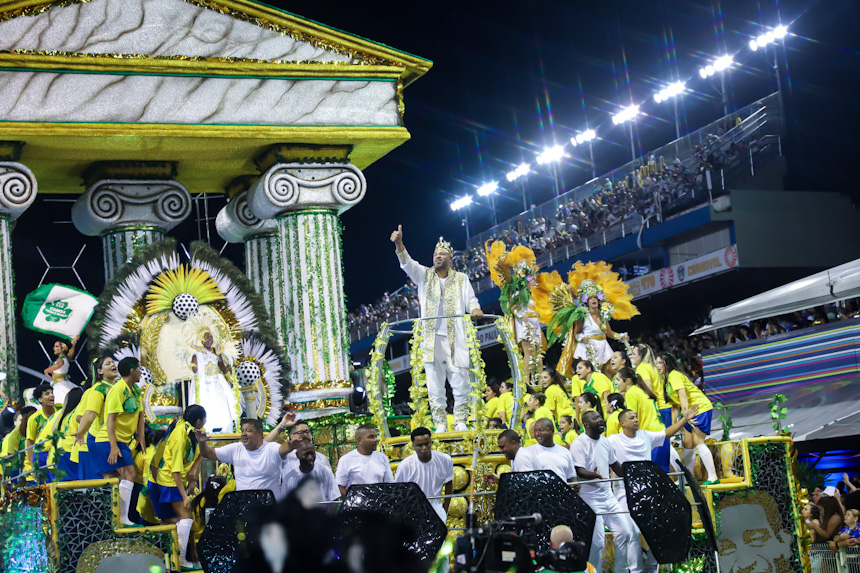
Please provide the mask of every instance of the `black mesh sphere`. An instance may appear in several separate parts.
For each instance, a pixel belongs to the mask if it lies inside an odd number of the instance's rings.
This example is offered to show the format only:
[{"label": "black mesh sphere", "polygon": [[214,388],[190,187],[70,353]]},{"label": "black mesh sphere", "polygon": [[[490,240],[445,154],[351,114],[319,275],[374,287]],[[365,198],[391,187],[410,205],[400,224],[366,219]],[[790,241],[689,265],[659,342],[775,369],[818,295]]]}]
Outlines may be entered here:
[{"label": "black mesh sphere", "polygon": [[141,385],[154,384],[154,377],[152,373],[148,368],[141,366],[140,369],[140,378],[139,382]]},{"label": "black mesh sphere", "polygon": [[236,379],[241,386],[247,386],[252,384],[258,380],[262,375],[260,367],[254,362],[249,360],[245,360],[238,365],[235,370]]},{"label": "black mesh sphere", "polygon": [[185,292],[177,295],[173,301],[172,308],[175,315],[182,320],[186,320],[191,316],[196,315],[199,310],[199,302],[192,294]]}]

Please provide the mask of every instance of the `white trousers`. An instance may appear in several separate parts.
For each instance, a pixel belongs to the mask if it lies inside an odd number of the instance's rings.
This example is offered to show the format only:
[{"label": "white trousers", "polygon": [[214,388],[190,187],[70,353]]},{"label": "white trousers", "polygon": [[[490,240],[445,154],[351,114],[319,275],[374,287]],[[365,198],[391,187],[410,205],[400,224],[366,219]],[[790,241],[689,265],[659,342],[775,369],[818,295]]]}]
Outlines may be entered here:
[{"label": "white trousers", "polygon": [[[647,557],[643,556],[640,538],[641,532],[632,517],[627,513],[633,534],[630,544],[629,559],[633,559],[632,554],[635,550],[635,557],[636,561],[631,565],[630,570],[643,571],[646,573],[653,573],[657,571],[659,566],[654,555],[653,551],[649,551]],[[629,512],[626,495],[626,491],[622,490],[617,497],[621,510]]]},{"label": "white trousers", "polygon": [[[588,561],[594,566],[597,573],[602,573],[603,569],[602,555],[605,545],[604,524],[609,528],[613,535],[615,550],[614,569],[615,573],[624,573],[628,571],[635,573],[642,573],[641,547],[639,543],[631,543],[633,536],[632,521],[628,515],[617,513],[623,510],[615,497],[597,499],[582,497],[597,515],[590,553]],[[598,514],[612,512],[611,516]],[[639,557],[637,567],[637,553]]]},{"label": "white trousers", "polygon": [[434,361],[425,363],[425,374],[431,408],[440,408],[444,411],[447,407],[447,400],[445,383],[447,379],[451,386],[454,398],[454,405],[467,404],[470,388],[467,368],[456,367],[453,363],[447,336],[435,335]]}]

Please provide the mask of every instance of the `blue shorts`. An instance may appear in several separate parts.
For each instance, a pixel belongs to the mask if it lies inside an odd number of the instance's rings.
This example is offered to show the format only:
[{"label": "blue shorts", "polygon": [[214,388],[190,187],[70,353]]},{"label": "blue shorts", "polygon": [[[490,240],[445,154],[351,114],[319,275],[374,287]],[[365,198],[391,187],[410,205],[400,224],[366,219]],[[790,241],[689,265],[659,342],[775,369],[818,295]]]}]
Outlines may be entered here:
[{"label": "blue shorts", "polygon": [[[47,465],[49,453],[47,450],[42,452],[37,452],[37,456],[35,461],[35,465],[41,468]],[[54,482],[55,474],[49,470],[53,468],[46,468],[42,470],[44,473],[44,480],[40,481],[41,484]],[[29,475],[27,479],[30,481],[36,481],[36,474],[34,473]],[[38,468],[35,467],[32,469],[36,470]]]},{"label": "blue shorts", "polygon": [[93,462],[93,457],[91,453],[95,446],[95,439],[91,434],[87,433],[86,440],[88,451],[79,451],[78,474],[78,480],[93,480],[102,479],[102,475],[96,472]]},{"label": "blue shorts", "polygon": [[652,449],[651,454],[651,460],[658,464],[662,469],[668,473],[670,470],[670,454],[671,440],[667,438],[664,440],[663,444]]},{"label": "blue shorts", "polygon": [[170,519],[178,517],[171,505],[172,502],[181,501],[183,500],[181,493],[176,486],[163,486],[149,480],[147,487],[149,497],[154,507],[155,513],[161,520]]},{"label": "blue shorts", "polygon": [[103,475],[116,472],[122,467],[133,466],[133,460],[129,445],[118,441],[119,455],[115,464],[109,464],[108,459],[111,447],[109,440],[104,442],[94,442],[89,451],[91,468],[97,473],[100,479]]},{"label": "blue shorts", "polygon": [[673,424],[672,415],[672,408],[659,409],[659,411],[664,424],[668,428]]},{"label": "blue shorts", "polygon": [[68,481],[77,480],[79,473],[78,467],[79,463],[71,461],[71,453],[63,452],[57,460],[57,466],[58,472],[64,472],[63,476],[59,478],[59,481]]},{"label": "blue shorts", "polygon": [[[708,437],[711,431],[713,408],[703,413],[698,413],[694,419],[691,422]],[[693,431],[691,424],[687,423],[684,427],[686,431]]]}]

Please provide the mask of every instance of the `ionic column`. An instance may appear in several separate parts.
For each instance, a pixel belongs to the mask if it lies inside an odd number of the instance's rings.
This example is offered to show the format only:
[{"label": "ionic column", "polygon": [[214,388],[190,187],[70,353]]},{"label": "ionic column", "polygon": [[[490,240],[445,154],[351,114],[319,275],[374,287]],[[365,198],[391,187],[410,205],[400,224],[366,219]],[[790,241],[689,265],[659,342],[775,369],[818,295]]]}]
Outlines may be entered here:
[{"label": "ionic column", "polygon": [[262,299],[271,320],[278,334],[280,343],[284,345],[284,331],[283,294],[284,273],[277,222],[273,220],[262,220],[251,211],[248,202],[248,187],[256,180],[243,177],[233,183],[227,190],[229,202],[216,216],[216,226],[219,236],[226,241],[232,243],[245,243],[245,273]]},{"label": "ionic column", "polygon": [[14,295],[14,278],[12,264],[11,223],[16,219],[34,202],[37,192],[37,184],[33,173],[25,166],[17,162],[0,161],[0,309],[0,372],[5,373],[7,378],[1,383],[4,393],[11,398],[18,396],[18,366],[16,328],[16,315],[17,311]]},{"label": "ionic column", "polygon": [[160,179],[142,180],[117,178],[98,180],[92,183],[72,207],[72,219],[76,228],[85,235],[102,237],[106,282],[139,250],[163,238],[167,232],[186,218],[191,213],[191,196],[183,185],[172,179]]},{"label": "ionic column", "polygon": [[280,254],[282,259],[284,277],[281,293],[285,348],[291,360],[294,382],[305,388],[324,387],[349,380],[348,359],[349,340],[347,332],[342,270],[341,227],[338,214],[358,203],[365,195],[366,183],[362,172],[351,164],[315,163],[275,163],[248,191],[248,204],[252,212],[261,219],[276,219]]}]

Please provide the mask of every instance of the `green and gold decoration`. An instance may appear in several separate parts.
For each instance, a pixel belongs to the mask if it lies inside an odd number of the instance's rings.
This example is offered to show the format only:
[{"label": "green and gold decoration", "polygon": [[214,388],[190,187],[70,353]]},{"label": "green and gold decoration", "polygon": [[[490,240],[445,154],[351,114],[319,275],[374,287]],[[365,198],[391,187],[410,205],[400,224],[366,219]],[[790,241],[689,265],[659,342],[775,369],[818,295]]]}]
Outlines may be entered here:
[{"label": "green and gold decoration", "polygon": [[266,311],[247,278],[232,264],[204,243],[193,243],[186,260],[182,260],[173,239],[166,239],[138,251],[129,263],[118,269],[103,291],[87,330],[91,355],[111,354],[117,359],[127,356],[136,356],[147,372],[144,391],[144,410],[151,423],[181,413],[183,391],[177,386],[181,380],[196,380],[189,357],[205,332],[212,334],[219,355],[223,355],[230,369],[225,378],[232,382],[235,405],[240,403],[239,391],[245,396],[246,416],[260,418],[276,425],[288,389],[287,382],[290,370]]}]

